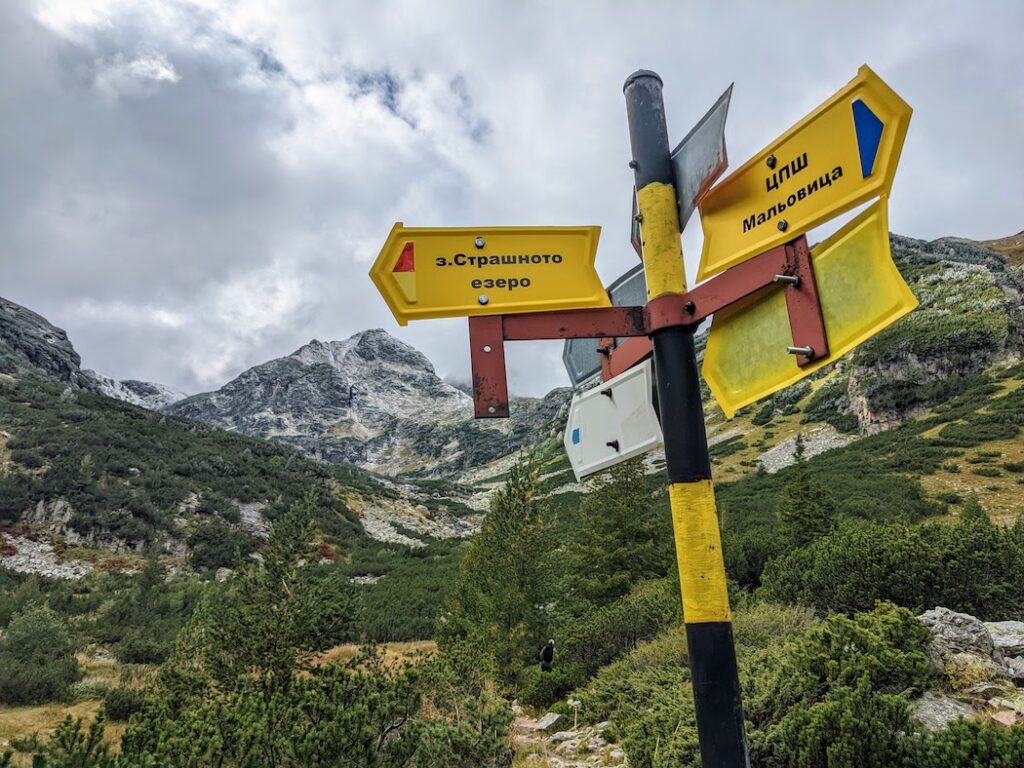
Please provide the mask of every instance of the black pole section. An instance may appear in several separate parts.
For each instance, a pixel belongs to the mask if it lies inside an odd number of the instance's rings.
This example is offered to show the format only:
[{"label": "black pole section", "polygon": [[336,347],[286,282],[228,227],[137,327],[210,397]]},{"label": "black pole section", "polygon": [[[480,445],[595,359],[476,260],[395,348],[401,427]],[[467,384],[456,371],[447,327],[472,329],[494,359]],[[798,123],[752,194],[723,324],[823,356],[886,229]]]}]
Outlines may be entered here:
[{"label": "black pole section", "polygon": [[[720,540],[693,337],[695,326],[675,326],[652,334],[655,368],[687,637],[703,768],[749,768],[744,731],[742,706]],[[675,191],[660,77],[653,72],[641,70],[628,77],[624,86],[635,179],[644,245],[643,249],[649,299],[667,293],[684,293],[686,288],[679,234]]]}]

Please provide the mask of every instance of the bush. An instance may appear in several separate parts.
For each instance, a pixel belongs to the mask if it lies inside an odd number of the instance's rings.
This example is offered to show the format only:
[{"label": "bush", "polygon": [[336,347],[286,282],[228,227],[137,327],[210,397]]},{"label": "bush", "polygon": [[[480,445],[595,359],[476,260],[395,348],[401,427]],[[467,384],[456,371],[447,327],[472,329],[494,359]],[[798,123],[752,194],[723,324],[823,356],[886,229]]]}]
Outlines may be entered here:
[{"label": "bush", "polygon": [[1024,764],[1024,728],[1016,727],[1007,729],[990,723],[986,724],[970,721],[958,720],[951,723],[946,729],[915,740],[907,739],[904,743],[905,754],[902,765],[906,768],[975,768],[980,765],[989,768],[1017,768]]},{"label": "bush", "polygon": [[28,608],[13,617],[0,644],[0,702],[11,704],[29,704],[68,699],[71,684],[79,677],[78,665],[63,620],[51,609],[41,606]]},{"label": "bush", "polygon": [[768,562],[759,594],[768,599],[810,606],[820,611],[853,612],[867,610],[876,600],[886,600],[920,611],[939,604],[992,621],[1024,612],[1024,528],[1005,529],[992,524],[974,499],[965,500],[960,520],[956,526],[888,524],[847,521],[830,535]]},{"label": "bush", "polygon": [[214,521],[198,527],[187,539],[190,550],[189,557],[192,566],[198,569],[216,569],[222,567],[234,568],[241,564],[248,555],[255,550],[250,537],[218,521]]},{"label": "bush", "polygon": [[158,664],[166,660],[172,649],[171,645],[153,638],[147,637],[139,633],[130,636],[114,646],[113,652],[118,661],[129,664]]},{"label": "bush", "polygon": [[103,706],[106,717],[113,721],[127,721],[134,713],[142,711],[145,704],[145,694],[143,690],[123,687],[109,689],[103,700]]}]

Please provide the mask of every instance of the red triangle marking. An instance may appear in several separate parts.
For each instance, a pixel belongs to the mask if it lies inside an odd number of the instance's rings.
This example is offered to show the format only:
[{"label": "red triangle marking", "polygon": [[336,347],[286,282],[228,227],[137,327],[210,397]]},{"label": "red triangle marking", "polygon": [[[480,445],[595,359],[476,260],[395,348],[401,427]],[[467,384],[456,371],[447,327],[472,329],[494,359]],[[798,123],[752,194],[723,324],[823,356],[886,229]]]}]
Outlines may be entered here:
[{"label": "red triangle marking", "polygon": [[414,261],[414,244],[412,241],[405,243],[401,254],[392,272],[415,272]]}]

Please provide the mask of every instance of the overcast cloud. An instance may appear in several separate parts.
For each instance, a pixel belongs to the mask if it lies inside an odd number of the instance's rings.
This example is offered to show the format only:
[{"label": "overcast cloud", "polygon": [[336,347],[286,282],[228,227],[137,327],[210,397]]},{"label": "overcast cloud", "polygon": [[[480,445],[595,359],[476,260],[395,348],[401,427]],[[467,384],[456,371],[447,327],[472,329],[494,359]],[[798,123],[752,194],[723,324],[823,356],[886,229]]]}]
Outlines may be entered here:
[{"label": "overcast cloud", "polygon": [[[889,208],[895,232],[929,239],[949,234],[986,240],[1024,229],[1024,60],[1019,53],[1024,10],[1022,2],[789,3],[453,2],[221,1],[5,0],[0,8],[0,294],[39,312],[68,331],[86,365],[113,377],[155,380],[192,392],[216,388],[249,366],[291,352],[312,338],[339,339],[377,325],[422,349],[444,376],[469,378],[465,320],[430,321],[399,328],[365,275],[394,221],[420,226],[599,224],[604,228],[597,267],[607,282],[636,263],[628,242],[628,143],[621,86],[628,73],[643,66],[663,75],[671,136],[679,139],[731,81],[736,83],[726,135],[734,168],[853,77],[861,63],[868,63],[916,109]],[[557,343],[509,344],[512,390],[537,395],[566,382]],[[684,239],[691,279],[699,252],[699,227],[695,218]]]}]

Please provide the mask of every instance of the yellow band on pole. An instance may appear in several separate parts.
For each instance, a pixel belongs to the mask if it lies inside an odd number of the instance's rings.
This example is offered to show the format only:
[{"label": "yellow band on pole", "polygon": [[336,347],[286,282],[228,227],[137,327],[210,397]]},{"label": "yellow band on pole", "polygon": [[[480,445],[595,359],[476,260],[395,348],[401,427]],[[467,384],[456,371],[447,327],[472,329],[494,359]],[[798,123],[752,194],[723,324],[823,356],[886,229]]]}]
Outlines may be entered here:
[{"label": "yellow band on pole", "polygon": [[686,291],[686,280],[680,241],[675,190],[671,184],[652,181],[637,192],[638,207],[642,217],[641,226],[644,240],[643,247],[643,258],[648,300],[667,293],[682,293]]},{"label": "yellow band on pole", "polygon": [[670,484],[669,491],[682,596],[684,620],[687,624],[731,621],[719,527],[712,480],[700,480],[693,482]]}]

